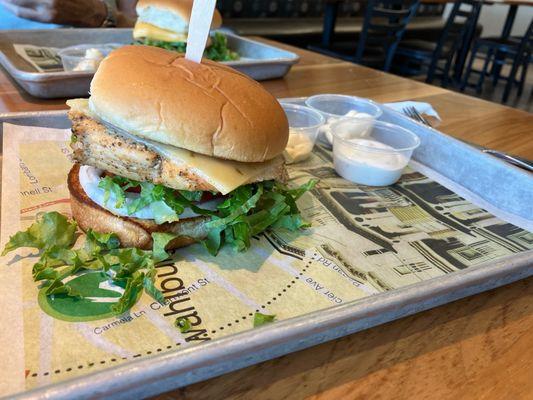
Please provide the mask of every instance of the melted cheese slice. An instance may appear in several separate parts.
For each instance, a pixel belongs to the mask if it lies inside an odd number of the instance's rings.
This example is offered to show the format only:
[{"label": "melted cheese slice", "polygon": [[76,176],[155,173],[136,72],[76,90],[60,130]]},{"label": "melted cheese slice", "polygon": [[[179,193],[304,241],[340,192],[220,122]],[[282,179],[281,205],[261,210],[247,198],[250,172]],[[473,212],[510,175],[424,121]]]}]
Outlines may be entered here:
[{"label": "melted cheese slice", "polygon": [[137,21],[134,28],[133,33],[134,39],[148,38],[148,39],[164,41],[169,42],[187,42],[187,33],[180,33],[160,28],[154,25],[145,22]]},{"label": "melted cheese slice", "polygon": [[261,163],[246,163],[216,158],[192,152],[192,151],[148,140],[135,137],[130,138],[144,144],[166,158],[176,163],[181,163],[185,164],[224,195],[245,184],[253,181],[265,171],[272,168],[276,165],[282,163],[281,159],[277,158]]},{"label": "melted cheese slice", "polygon": [[[224,195],[247,183],[252,182],[266,171],[283,162],[283,157],[279,156],[271,160],[260,163],[246,163],[221,159],[200,154],[184,149],[146,139],[140,138],[123,131],[117,127],[112,127],[118,131],[120,135],[136,142],[144,144],[153,151],[167,159],[177,164],[184,164],[186,165]],[[74,99],[67,101],[67,105],[73,110],[77,111],[101,121],[89,108],[88,99]]]}]

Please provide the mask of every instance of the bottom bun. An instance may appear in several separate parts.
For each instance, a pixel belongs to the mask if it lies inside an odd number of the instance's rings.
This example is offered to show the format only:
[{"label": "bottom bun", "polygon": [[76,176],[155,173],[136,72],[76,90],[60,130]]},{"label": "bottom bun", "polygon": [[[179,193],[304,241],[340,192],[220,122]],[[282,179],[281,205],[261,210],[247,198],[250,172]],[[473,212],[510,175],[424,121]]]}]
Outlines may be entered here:
[{"label": "bottom bun", "polygon": [[154,220],[148,220],[118,216],[103,208],[90,199],[80,184],[79,175],[80,164],[75,164],[70,171],[68,177],[68,188],[70,193],[72,214],[78,225],[84,231],[91,229],[100,233],[116,233],[123,247],[135,247],[147,250],[152,248],[152,242],[151,233],[158,232],[171,233],[178,236],[173,240],[167,245],[166,250],[174,249],[192,244],[206,238],[207,232],[204,225],[210,218],[202,216],[184,219],[170,223],[156,224]]}]

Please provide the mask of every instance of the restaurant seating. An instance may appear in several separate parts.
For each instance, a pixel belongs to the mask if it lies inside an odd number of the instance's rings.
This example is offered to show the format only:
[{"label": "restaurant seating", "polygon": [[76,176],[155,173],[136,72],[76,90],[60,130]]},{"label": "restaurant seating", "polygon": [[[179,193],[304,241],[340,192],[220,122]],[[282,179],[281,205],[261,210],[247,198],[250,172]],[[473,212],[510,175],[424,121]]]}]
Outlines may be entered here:
[{"label": "restaurant seating", "polygon": [[476,32],[476,27],[482,5],[482,1],[472,0],[463,0],[455,2],[442,33],[436,42],[420,39],[412,39],[402,40],[397,50],[396,56],[398,72],[403,75],[416,75],[425,69],[427,70],[426,83],[432,83],[436,78],[440,78],[443,87],[448,86],[452,73],[459,79],[468,53],[469,45]]},{"label": "restaurant seating", "polygon": [[389,71],[397,47],[404,33],[409,22],[415,14],[420,2],[419,0],[406,1],[398,0],[369,0],[367,4],[362,32],[355,47],[353,42],[343,43],[332,42],[330,46],[309,46],[310,49],[327,55],[385,71]]},{"label": "restaurant seating", "polygon": [[[519,97],[522,93],[526,78],[528,68],[531,61],[531,55],[533,48],[533,22],[532,20],[522,38],[506,38],[493,37],[477,39],[474,43],[465,74],[460,90],[465,90],[467,86],[474,86],[479,95],[482,91],[485,77],[492,75],[492,81],[494,87],[500,79],[506,81],[502,97],[502,102],[507,102],[511,91],[514,86],[518,87],[517,94]],[[484,58],[482,70],[478,70],[473,67],[475,61],[481,54]],[[478,75],[478,79],[475,84],[471,84],[469,80],[472,74]],[[510,71],[508,75],[502,75],[504,65],[510,66]],[[521,68],[519,79],[516,78]]]},{"label": "restaurant seating", "polygon": [[[246,0],[219,0],[217,6],[224,19],[224,27],[242,36],[260,36],[304,48],[311,44],[319,44],[322,40],[323,24],[325,11],[331,3],[326,4],[326,0]],[[335,31],[334,35],[335,40],[355,43],[361,33],[366,9],[366,2],[358,0],[345,0],[336,5]],[[420,4],[415,17],[411,20],[404,37],[422,37],[436,39],[444,26],[442,15],[446,4],[441,3],[429,4]]]}]

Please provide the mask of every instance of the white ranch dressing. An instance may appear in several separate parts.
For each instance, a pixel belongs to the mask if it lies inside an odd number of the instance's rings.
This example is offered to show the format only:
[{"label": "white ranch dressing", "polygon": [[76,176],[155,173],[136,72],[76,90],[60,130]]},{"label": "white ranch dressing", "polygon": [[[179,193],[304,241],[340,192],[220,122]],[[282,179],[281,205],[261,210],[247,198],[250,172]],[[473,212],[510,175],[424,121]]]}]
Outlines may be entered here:
[{"label": "white ranch dressing", "polygon": [[85,55],[78,64],[74,67],[73,71],[97,71],[98,67],[101,62],[105,57],[103,53],[99,49],[95,48],[90,48],[85,51]]},{"label": "white ranch dressing", "polygon": [[321,126],[320,130],[325,136],[329,143],[332,144],[333,142],[333,138],[331,126],[335,123],[342,119],[346,118],[363,119],[370,120],[368,121],[375,120],[373,116],[367,113],[362,112],[358,112],[354,110],[351,110],[343,116],[333,117],[329,117],[326,122],[323,126]]},{"label": "white ranch dressing", "polygon": [[[145,207],[137,211],[131,215],[127,213],[127,204],[138,198],[140,194],[126,192],[126,198],[124,206],[119,208],[115,207],[117,198],[111,193],[106,205],[104,201],[105,190],[98,187],[101,177],[103,171],[94,167],[84,165],[80,167],[79,176],[80,183],[85,192],[90,199],[100,206],[116,215],[141,219],[155,219],[154,214],[150,206]],[[204,209],[214,210],[224,200],[219,198],[198,204],[198,206]],[[186,208],[183,213],[179,215],[179,219],[192,218],[200,215],[195,213],[190,208]]]},{"label": "white ranch dressing", "polygon": [[377,141],[366,139],[354,138],[346,141],[362,147],[358,147],[347,144],[336,142],[334,150],[334,162],[336,171],[346,179],[356,183],[372,186],[386,186],[395,183],[400,177],[404,168],[407,164],[409,160],[406,156],[396,151],[393,147]]}]

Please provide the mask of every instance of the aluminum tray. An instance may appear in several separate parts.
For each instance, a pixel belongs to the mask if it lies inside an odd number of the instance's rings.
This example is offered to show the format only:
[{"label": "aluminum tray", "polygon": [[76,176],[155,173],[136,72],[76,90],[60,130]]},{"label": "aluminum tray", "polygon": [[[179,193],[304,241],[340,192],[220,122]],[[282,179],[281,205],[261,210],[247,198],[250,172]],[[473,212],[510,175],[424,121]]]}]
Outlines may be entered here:
[{"label": "aluminum tray", "polygon": [[[61,48],[84,43],[119,43],[130,44],[132,40],[132,30],[128,28],[119,29],[64,29],[42,30],[20,30],[0,31],[0,63],[9,73],[27,92],[36,97],[43,98],[57,98],[87,96],[93,73],[83,72],[54,72],[44,73],[36,72],[32,66],[15,52],[12,44],[30,44],[34,45]],[[224,32],[228,39],[229,47],[239,53],[244,59],[225,63],[257,80],[264,80],[283,77],[299,60],[299,56],[294,53],[229,33]]]},{"label": "aluminum tray", "polygon": [[[337,338],[425,310],[533,275],[533,251],[523,253],[459,271],[422,282],[276,323],[259,329],[253,329],[187,348],[131,361],[115,367],[23,393],[11,398],[28,399],[52,398],[57,399],[108,397],[126,399],[150,396],[181,387],[305,348]],[[395,122],[408,127],[422,137],[423,145],[414,157],[421,162],[428,162],[432,166],[442,166],[439,170],[444,176],[453,175],[474,195],[484,195],[478,191],[496,183],[504,197],[498,198],[497,192],[488,192],[491,196],[485,196],[483,201],[491,202],[530,229],[533,200],[533,177],[436,131],[413,122],[385,107],[382,119]],[[36,126],[63,128],[70,126],[63,111],[0,115],[0,132],[2,122]],[[448,165],[441,164],[447,151],[453,151],[454,157],[448,158]],[[502,198],[510,199],[518,197],[520,201],[501,203]],[[459,166],[468,164],[467,172],[461,172]]]}]

